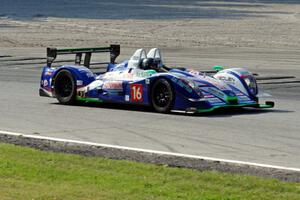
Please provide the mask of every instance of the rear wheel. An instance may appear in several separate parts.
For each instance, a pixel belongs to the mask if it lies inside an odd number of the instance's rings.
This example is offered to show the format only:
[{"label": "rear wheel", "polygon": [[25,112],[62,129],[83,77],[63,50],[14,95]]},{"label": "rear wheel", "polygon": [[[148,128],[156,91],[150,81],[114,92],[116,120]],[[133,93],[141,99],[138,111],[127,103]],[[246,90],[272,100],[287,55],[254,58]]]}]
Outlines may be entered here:
[{"label": "rear wheel", "polygon": [[155,81],[152,87],[151,92],[151,100],[153,108],[158,112],[163,113],[168,113],[172,109],[174,100],[174,95],[171,84],[165,79],[157,79],[159,80]]},{"label": "rear wheel", "polygon": [[70,71],[66,70],[60,70],[56,76],[54,83],[54,87],[55,95],[58,101],[63,104],[69,104],[67,105],[73,104],[75,103],[76,97],[76,87],[75,80],[73,76]]}]

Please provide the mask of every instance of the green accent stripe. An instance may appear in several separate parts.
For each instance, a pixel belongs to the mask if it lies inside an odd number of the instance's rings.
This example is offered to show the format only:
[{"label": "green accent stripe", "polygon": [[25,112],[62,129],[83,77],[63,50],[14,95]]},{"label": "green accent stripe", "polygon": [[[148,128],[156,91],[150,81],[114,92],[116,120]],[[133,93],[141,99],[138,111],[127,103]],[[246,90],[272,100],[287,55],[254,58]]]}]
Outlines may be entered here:
[{"label": "green accent stripe", "polygon": [[[217,109],[222,108],[238,108],[245,107],[262,108],[271,108],[274,106],[270,105],[263,104],[259,104],[253,103],[255,104],[245,104],[231,105],[227,105],[213,106],[212,108],[204,109],[198,109],[197,112],[200,113],[204,113],[211,112]],[[85,98],[77,96],[76,99],[76,100],[80,101],[91,102],[103,103],[103,100],[95,98]]]},{"label": "green accent stripe", "polygon": [[258,104],[254,103],[255,104],[246,104],[230,105],[225,105],[215,106],[211,108],[207,109],[198,109],[197,112],[200,113],[211,112],[217,109],[222,108],[237,108],[246,107],[263,108],[271,108],[274,106],[262,104]]},{"label": "green accent stripe", "polygon": [[260,103],[259,108],[273,108],[275,106],[271,105],[261,104]]},{"label": "green accent stripe", "polygon": [[102,103],[103,101],[103,100],[95,98],[85,98],[77,96],[76,99],[76,100],[80,101],[91,102],[98,102]]}]

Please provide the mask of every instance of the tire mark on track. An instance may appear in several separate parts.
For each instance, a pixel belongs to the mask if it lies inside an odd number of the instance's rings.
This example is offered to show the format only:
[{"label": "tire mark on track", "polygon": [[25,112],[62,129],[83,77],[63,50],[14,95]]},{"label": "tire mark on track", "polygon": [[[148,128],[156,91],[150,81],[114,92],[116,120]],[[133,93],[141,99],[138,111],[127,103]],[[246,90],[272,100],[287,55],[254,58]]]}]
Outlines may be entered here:
[{"label": "tire mark on track", "polygon": [[[202,140],[197,137],[190,136],[184,135],[186,136],[181,136],[181,133],[176,132],[172,132],[174,133],[173,135],[170,131],[166,131],[158,129],[151,128],[145,127],[139,127],[146,130],[149,130],[155,133],[160,132],[164,132],[164,135],[168,135],[176,138],[184,139],[189,141],[193,141],[202,144],[208,144],[217,147],[221,149],[223,150],[226,149],[240,151],[248,152],[243,149],[235,147],[233,147],[229,145],[224,145],[213,142],[210,142],[204,139],[206,139],[213,140],[217,140],[221,142],[227,142],[224,140],[213,138],[206,137]],[[219,147],[224,147],[222,148]]]},{"label": "tire mark on track", "polygon": [[160,146],[164,147],[170,151],[176,153],[178,153],[178,151],[174,148],[169,145],[168,145],[157,139],[152,137],[143,135],[138,133],[135,131],[131,130],[127,128],[125,128],[113,127],[120,130],[124,130],[129,133],[151,141],[156,143],[157,144],[162,145]]},{"label": "tire mark on track", "polygon": [[[168,131],[163,131],[165,135],[168,135],[174,137],[179,137],[179,138],[188,140],[192,141],[196,141],[202,144],[208,144],[213,145],[217,147],[223,147],[226,149],[236,150],[240,152],[240,151],[247,152],[251,152],[251,150],[246,151],[246,150],[241,148],[233,147],[230,145],[223,145],[213,142],[209,142],[206,140],[204,139],[207,139],[215,141],[219,141],[223,143],[227,143],[229,141],[213,137],[209,137],[201,135],[202,138],[203,136],[203,140],[200,139],[196,137],[190,136],[185,135],[184,137],[179,133],[173,131],[173,134]],[[246,143],[236,142],[236,144],[240,144],[242,146],[249,146],[261,149],[268,150],[276,151],[282,153],[293,154],[296,152],[285,151],[279,150],[275,148],[272,148],[259,145],[255,145]],[[154,132],[161,131],[163,130],[150,128],[144,127],[139,127],[145,129],[151,130]],[[298,145],[294,145],[289,143],[285,143],[286,145],[290,147],[291,146],[298,147]],[[278,140],[273,140],[269,138],[263,138],[269,141],[272,140],[270,141],[278,142]]]}]

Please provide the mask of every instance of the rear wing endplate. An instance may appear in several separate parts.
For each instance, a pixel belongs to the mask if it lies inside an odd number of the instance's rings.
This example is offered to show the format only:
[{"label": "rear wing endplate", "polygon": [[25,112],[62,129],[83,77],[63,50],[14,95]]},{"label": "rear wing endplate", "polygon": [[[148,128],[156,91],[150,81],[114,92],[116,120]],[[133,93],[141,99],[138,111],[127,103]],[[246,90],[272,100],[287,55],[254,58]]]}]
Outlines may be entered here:
[{"label": "rear wing endplate", "polygon": [[51,48],[47,47],[47,66],[50,67],[58,55],[75,54],[75,63],[76,65],[80,65],[83,63],[81,63],[83,55],[84,53],[84,60],[83,65],[89,68],[90,66],[91,57],[92,53],[99,53],[110,52],[110,63],[115,63],[116,58],[120,55],[120,45],[110,45],[109,47],[105,47],[87,48],[69,48],[63,49]]}]

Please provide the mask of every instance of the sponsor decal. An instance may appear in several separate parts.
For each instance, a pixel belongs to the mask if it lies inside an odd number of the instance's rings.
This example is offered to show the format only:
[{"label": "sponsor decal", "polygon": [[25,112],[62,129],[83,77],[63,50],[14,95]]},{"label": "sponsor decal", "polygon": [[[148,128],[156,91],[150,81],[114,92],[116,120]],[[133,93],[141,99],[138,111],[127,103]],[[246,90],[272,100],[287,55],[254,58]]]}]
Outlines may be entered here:
[{"label": "sponsor decal", "polygon": [[204,98],[213,98],[215,96],[211,95],[204,95]]},{"label": "sponsor decal", "polygon": [[142,102],[143,100],[143,88],[142,84],[132,84],[131,86],[130,84],[131,97],[131,101],[136,102]]},{"label": "sponsor decal", "polygon": [[42,84],[44,87],[47,87],[49,84],[47,80],[44,80]]},{"label": "sponsor decal", "polygon": [[175,78],[176,77],[172,77],[171,81],[172,80],[175,84],[176,83],[181,87],[183,88],[190,93],[194,92],[193,91],[192,89],[188,84],[188,83],[183,82],[183,80]]},{"label": "sponsor decal", "polygon": [[231,83],[235,83],[235,79],[231,77],[219,76],[218,79],[223,81]]},{"label": "sponsor decal", "polygon": [[149,79],[145,79],[145,83],[148,84],[150,84],[150,80]]},{"label": "sponsor decal", "polygon": [[220,99],[216,98],[210,98],[207,100],[211,103],[217,103],[222,102]]},{"label": "sponsor decal", "polygon": [[79,97],[84,98],[85,98],[85,91],[78,91],[77,94]]},{"label": "sponsor decal", "polygon": [[45,76],[52,76],[53,72],[51,71],[46,71],[45,74]]},{"label": "sponsor decal", "polygon": [[118,76],[121,78],[125,78],[132,79],[134,75],[133,73],[125,72],[126,73],[122,73]]},{"label": "sponsor decal", "polygon": [[106,81],[108,82],[104,82],[102,89],[113,90],[122,90],[123,88],[122,81]]},{"label": "sponsor decal", "polygon": [[88,88],[88,90],[93,90],[98,89],[98,90],[102,89],[103,81],[101,80],[96,80],[94,81],[85,88]]},{"label": "sponsor decal", "polygon": [[76,83],[77,86],[82,86],[83,85],[83,81],[81,80],[77,80]]},{"label": "sponsor decal", "polygon": [[130,97],[129,99],[129,95],[125,95],[125,101],[129,101]]},{"label": "sponsor decal", "polygon": [[150,77],[151,75],[156,73],[155,70],[147,70],[145,71],[136,71],[136,74],[134,74],[138,77]]},{"label": "sponsor decal", "polygon": [[88,78],[94,77],[94,74],[91,72],[87,72],[86,75]]},{"label": "sponsor decal", "polygon": [[225,98],[225,94],[222,92],[214,88],[210,87],[209,89],[208,87],[208,92],[216,96],[217,97],[224,99]]}]

